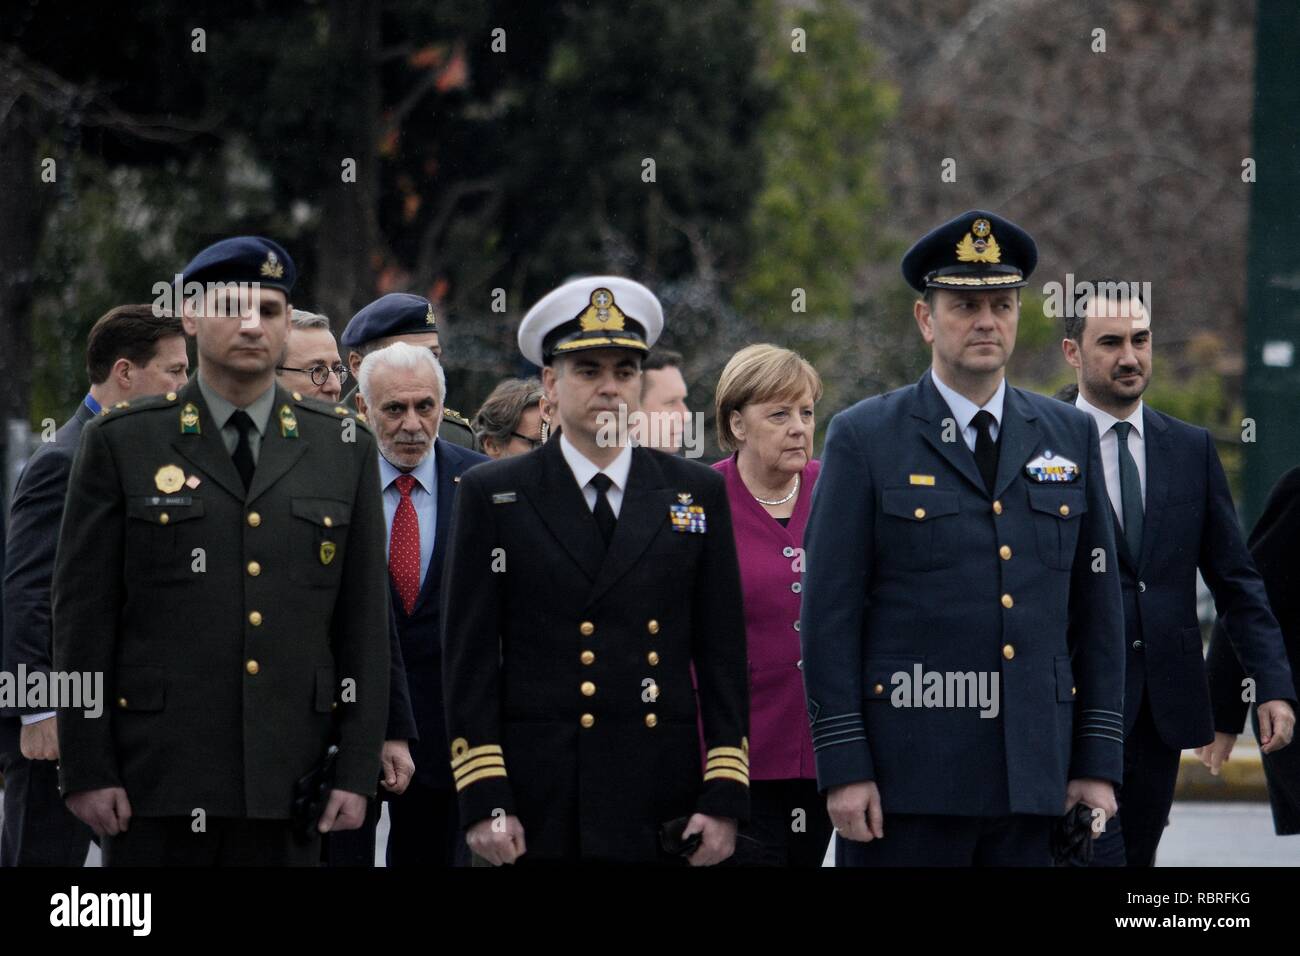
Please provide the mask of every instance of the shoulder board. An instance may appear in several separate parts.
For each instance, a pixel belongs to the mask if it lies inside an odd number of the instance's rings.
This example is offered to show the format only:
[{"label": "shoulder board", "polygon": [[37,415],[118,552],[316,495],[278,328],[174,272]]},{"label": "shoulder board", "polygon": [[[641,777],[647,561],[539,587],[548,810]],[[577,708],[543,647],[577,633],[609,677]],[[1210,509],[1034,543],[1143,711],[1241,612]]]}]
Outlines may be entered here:
[{"label": "shoulder board", "polygon": [[341,402],[332,404],[322,400],[302,396],[300,392],[293,392],[292,397],[296,406],[338,420],[349,418],[356,420],[365,421],[355,409],[347,404]]},{"label": "shoulder board", "polygon": [[445,419],[464,426],[468,428],[471,427],[470,421],[457,411],[448,407],[444,406],[443,415]]},{"label": "shoulder board", "polygon": [[130,401],[117,402],[114,406],[103,408],[98,416],[93,420],[117,420],[138,412],[143,411],[173,408],[178,404],[177,393],[170,392],[165,395],[154,395]]}]

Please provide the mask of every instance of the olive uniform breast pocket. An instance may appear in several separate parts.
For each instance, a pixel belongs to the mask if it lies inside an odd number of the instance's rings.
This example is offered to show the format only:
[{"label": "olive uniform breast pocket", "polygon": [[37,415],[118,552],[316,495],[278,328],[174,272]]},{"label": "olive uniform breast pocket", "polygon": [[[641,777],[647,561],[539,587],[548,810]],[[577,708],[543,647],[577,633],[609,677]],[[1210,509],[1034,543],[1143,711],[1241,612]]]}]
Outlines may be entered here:
[{"label": "olive uniform breast pocket", "polygon": [[888,561],[904,570],[917,571],[935,570],[951,566],[956,561],[957,527],[959,520],[959,504],[957,492],[939,491],[926,487],[884,488],[881,494],[880,516],[877,537]]},{"label": "olive uniform breast pocket", "polygon": [[291,580],[309,587],[333,588],[338,583],[350,514],[350,504],[333,499],[319,498],[292,498],[291,503],[292,524],[288,543],[290,547],[289,574]]},{"label": "olive uniform breast pocket", "polygon": [[128,579],[142,582],[175,584],[195,582],[194,549],[206,547],[203,531],[204,502],[201,498],[189,495],[159,495],[126,498],[127,525],[126,529],[124,569]]}]

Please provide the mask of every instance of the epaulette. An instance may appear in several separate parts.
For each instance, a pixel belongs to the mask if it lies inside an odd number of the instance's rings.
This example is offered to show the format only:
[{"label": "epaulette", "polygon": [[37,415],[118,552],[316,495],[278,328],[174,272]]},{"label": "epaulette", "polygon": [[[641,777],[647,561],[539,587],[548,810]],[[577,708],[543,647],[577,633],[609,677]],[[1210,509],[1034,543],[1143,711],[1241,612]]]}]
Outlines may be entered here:
[{"label": "epaulette", "polygon": [[460,413],[455,410],[448,407],[444,406],[443,413],[443,418],[464,426],[471,429],[471,422]]},{"label": "epaulette", "polygon": [[140,411],[153,410],[172,407],[177,400],[177,393],[173,391],[162,395],[147,396],[133,401],[121,401],[110,407],[104,407],[98,417],[107,420],[117,420]]}]

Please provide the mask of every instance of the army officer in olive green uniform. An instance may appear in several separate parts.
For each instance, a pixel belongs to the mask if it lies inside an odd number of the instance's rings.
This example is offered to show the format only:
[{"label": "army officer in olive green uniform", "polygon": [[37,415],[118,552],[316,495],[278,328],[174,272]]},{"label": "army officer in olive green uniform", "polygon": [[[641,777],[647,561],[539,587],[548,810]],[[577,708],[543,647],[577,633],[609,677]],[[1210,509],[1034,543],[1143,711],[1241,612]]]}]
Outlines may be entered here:
[{"label": "army officer in olive green uniform", "polygon": [[[199,374],[181,391],[115,409],[87,425],[71,480],[53,582],[55,665],[59,671],[102,672],[108,705],[98,717],[80,709],[60,710],[60,786],[70,810],[102,835],[105,865],[308,865],[320,858],[319,832],[358,827],[378,778],[389,693],[389,640],[383,516],[373,435],[346,408],[316,402],[276,386],[274,375],[287,332],[294,266],[283,248],[259,237],[239,237],[206,248],[184,271],[187,291],[200,282],[205,296],[185,299],[184,327],[198,342]],[[292,812],[297,782],[322,765],[331,743],[338,747],[319,822],[296,835]]]}]

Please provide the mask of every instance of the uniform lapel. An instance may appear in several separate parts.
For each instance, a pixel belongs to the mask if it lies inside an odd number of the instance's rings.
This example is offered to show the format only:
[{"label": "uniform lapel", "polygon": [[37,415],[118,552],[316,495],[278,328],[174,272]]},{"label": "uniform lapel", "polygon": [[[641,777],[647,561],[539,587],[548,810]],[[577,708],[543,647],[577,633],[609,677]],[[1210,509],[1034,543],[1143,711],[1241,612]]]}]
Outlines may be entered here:
[{"label": "uniform lapel", "polygon": [[538,517],[590,581],[595,581],[600,570],[604,546],[598,527],[573,474],[563,456],[559,441],[555,438],[531,454],[538,472],[537,483],[520,489],[530,500]]},{"label": "uniform lapel", "polygon": [[262,437],[258,458],[247,500],[251,503],[263,494],[292,468],[308,449],[308,441],[303,437],[290,438],[282,436],[279,424],[279,410],[286,404],[292,405],[291,395],[276,385],[275,398],[266,432]]},{"label": "uniform lapel", "polygon": [[999,428],[999,454],[997,476],[994,487],[994,498],[1001,497],[1039,446],[1041,436],[1036,423],[1036,415],[1030,406],[1022,401],[1016,389],[1008,385],[1005,394],[1002,421]]},{"label": "uniform lapel", "polygon": [[1170,471],[1174,466],[1170,446],[1170,433],[1166,424],[1156,412],[1143,405],[1144,441],[1146,464],[1146,491],[1142,537],[1142,554],[1138,564],[1138,569],[1145,568],[1150,560],[1154,543],[1157,538],[1171,479]]},{"label": "uniform lapel", "polygon": [[[204,402],[195,376],[179,393],[174,412],[176,416],[176,431],[171,443],[177,451],[199,470],[201,478],[213,480],[240,501],[244,501],[246,497],[244,486],[231,457],[222,440],[220,432]],[[180,417],[186,404],[193,404],[199,411],[200,433],[181,433]]]},{"label": "uniform lapel", "polygon": [[945,421],[951,419],[955,422],[951,411],[931,380],[931,374],[928,370],[918,382],[913,416],[929,423],[922,431],[923,437],[940,455],[946,459],[952,468],[983,494],[988,494],[977,467],[974,458],[959,428],[953,441],[944,441]]},{"label": "uniform lapel", "polygon": [[662,487],[662,473],[649,450],[633,448],[631,468],[613,536],[587,601],[588,606],[594,603],[632,567],[658,532],[668,521],[672,491]]}]

